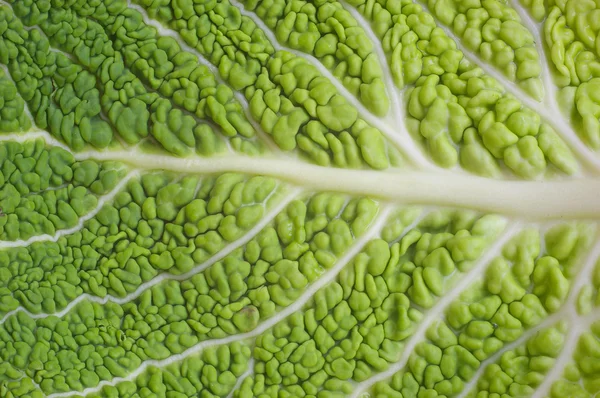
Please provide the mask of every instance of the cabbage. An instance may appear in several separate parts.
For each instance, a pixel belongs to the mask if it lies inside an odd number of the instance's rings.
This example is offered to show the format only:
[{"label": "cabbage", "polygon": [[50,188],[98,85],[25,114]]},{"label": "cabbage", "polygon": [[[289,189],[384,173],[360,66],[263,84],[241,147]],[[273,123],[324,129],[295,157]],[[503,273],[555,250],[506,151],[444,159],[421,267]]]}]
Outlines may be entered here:
[{"label": "cabbage", "polygon": [[0,4],[0,397],[75,397],[170,398],[191,397],[590,398],[600,395],[600,177],[600,0],[100,0],[9,0]]}]

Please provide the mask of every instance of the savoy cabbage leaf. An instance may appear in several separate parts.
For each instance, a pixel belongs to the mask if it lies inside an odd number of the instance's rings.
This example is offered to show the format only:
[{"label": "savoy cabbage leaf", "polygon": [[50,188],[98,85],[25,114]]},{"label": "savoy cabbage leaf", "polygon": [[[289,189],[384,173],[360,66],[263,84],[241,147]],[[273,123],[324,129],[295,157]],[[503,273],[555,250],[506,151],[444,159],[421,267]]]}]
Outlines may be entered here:
[{"label": "savoy cabbage leaf", "polygon": [[0,397],[157,397],[199,397],[584,398],[600,396],[600,177],[600,0],[8,0],[0,3]]}]

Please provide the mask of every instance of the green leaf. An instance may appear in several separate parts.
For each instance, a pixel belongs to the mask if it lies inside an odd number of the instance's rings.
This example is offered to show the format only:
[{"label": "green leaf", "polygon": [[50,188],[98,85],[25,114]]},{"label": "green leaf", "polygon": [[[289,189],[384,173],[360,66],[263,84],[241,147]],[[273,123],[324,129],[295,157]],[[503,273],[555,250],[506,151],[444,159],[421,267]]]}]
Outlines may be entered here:
[{"label": "green leaf", "polygon": [[600,394],[600,156],[600,3],[590,0],[221,0],[107,1],[77,2],[10,0],[0,6],[0,396],[5,397],[374,397],[533,398],[593,397]]}]

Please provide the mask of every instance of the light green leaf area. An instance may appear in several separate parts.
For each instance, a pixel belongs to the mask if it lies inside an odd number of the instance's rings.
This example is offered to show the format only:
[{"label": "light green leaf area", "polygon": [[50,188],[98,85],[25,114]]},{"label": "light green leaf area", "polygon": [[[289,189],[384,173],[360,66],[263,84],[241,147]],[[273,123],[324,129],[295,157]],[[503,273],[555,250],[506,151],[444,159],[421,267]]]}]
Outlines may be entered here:
[{"label": "light green leaf area", "polygon": [[0,398],[303,398],[599,398],[600,392],[600,0],[7,0],[0,3]]}]

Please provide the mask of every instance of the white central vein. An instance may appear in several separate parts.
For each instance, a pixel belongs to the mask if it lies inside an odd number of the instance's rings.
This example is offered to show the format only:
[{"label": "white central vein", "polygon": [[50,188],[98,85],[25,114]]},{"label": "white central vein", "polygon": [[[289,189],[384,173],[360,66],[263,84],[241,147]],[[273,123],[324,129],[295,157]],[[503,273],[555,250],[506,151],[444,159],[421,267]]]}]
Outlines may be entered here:
[{"label": "white central vein", "polygon": [[418,2],[423,8],[427,12],[435,19],[436,25],[442,29],[456,44],[458,49],[463,53],[465,57],[478,66],[487,74],[502,84],[506,90],[520,101],[527,107],[533,110],[559,134],[570,148],[589,166],[596,172],[600,172],[600,156],[598,156],[580,140],[577,134],[566,120],[562,117],[561,113],[548,108],[545,104],[537,101],[526,93],[514,82],[510,80],[503,74],[494,67],[483,61],[478,56],[463,45],[462,40],[455,35],[450,28],[443,24],[431,13],[426,5],[421,1]]},{"label": "white central vein", "polygon": [[184,281],[201,272],[224,258],[232,252],[246,244],[253,238],[275,218],[279,213],[285,209],[290,202],[296,198],[301,191],[300,189],[293,189],[271,209],[268,212],[260,221],[239,239],[227,245],[214,255],[204,262],[196,266],[187,272],[182,274],[177,274],[163,273],[140,285],[132,292],[123,297],[116,297],[108,295],[101,298],[87,293],[80,295],[72,301],[63,309],[54,313],[40,313],[34,314],[22,307],[16,309],[6,313],[4,317],[0,319],[0,325],[4,323],[8,318],[20,312],[27,314],[31,319],[39,319],[52,316],[59,317],[63,317],[81,302],[86,301],[94,302],[103,305],[110,301],[117,304],[124,304],[136,299],[147,290],[167,280]]},{"label": "white central vein", "polygon": [[[600,179],[588,178],[548,181],[497,180],[442,171],[393,170],[381,171],[328,168],[290,159],[268,157],[254,158],[241,155],[228,156],[177,158],[165,155],[154,155],[131,151],[88,151],[73,154],[77,160],[89,159],[118,161],[132,165],[137,169],[153,170],[160,169],[184,173],[212,173],[235,172],[269,176],[310,189],[325,191],[334,191],[385,199],[397,203],[456,207],[521,216],[528,219],[590,218],[600,219]],[[0,141],[7,139],[24,142],[34,135],[0,136]],[[37,132],[33,138],[43,138],[50,142],[48,134]]]},{"label": "white central vein", "polygon": [[427,330],[436,322],[442,318],[444,312],[452,302],[456,299],[480,277],[487,266],[501,251],[505,244],[518,233],[520,227],[520,223],[513,223],[494,243],[476,263],[471,270],[465,273],[458,283],[437,302],[431,309],[426,312],[417,329],[408,340],[404,346],[400,360],[392,365],[386,370],[373,376],[357,384],[355,389],[350,396],[352,398],[358,398],[364,391],[368,389],[376,383],[388,379],[405,367],[417,344],[424,341]]},{"label": "white central vein", "polygon": [[[232,5],[238,8],[243,16],[250,18],[265,35],[277,51],[285,51],[296,55],[306,60],[312,65],[318,69],[320,74],[325,77],[334,85],[336,89],[350,104],[357,109],[361,117],[371,125],[379,130],[394,143],[415,166],[425,169],[433,169],[437,168],[424,156],[422,150],[419,149],[411,138],[403,123],[400,122],[396,111],[399,107],[398,101],[393,99],[396,93],[392,92],[389,96],[392,100],[392,106],[393,110],[391,118],[381,118],[371,113],[322,63],[311,54],[306,53],[286,47],[279,43],[275,35],[269,27],[253,12],[247,10],[236,0],[228,0]],[[386,79],[386,84],[391,88],[395,87],[390,79]],[[359,20],[359,25],[365,29],[370,25],[361,25]],[[385,65],[385,56],[379,60]]]},{"label": "white central vein", "polygon": [[336,263],[333,267],[324,273],[315,282],[308,286],[304,293],[292,304],[261,324],[252,331],[223,338],[203,341],[178,354],[171,356],[163,360],[151,360],[145,361],[134,371],[125,377],[116,377],[109,381],[102,381],[96,387],[87,388],[80,392],[75,391],[49,394],[46,398],[62,398],[96,393],[106,386],[114,386],[121,382],[134,380],[150,367],[162,368],[177,362],[208,348],[251,339],[263,333],[302,308],[313,297],[316,292],[333,281],[341,270],[355,257],[370,240],[379,234],[392,210],[392,206],[387,206],[380,210],[380,213],[365,233],[354,241],[352,246]]},{"label": "white central vein", "polygon": [[60,237],[74,233],[82,229],[84,223],[97,215],[103,207],[105,203],[110,202],[123,188],[127,184],[129,180],[135,177],[140,173],[136,170],[133,170],[124,177],[119,182],[109,193],[98,198],[97,204],[95,208],[86,214],[80,217],[76,225],[70,228],[66,229],[57,230],[55,234],[53,235],[46,234],[34,236],[26,240],[4,241],[0,241],[0,250],[10,248],[23,247],[28,246],[35,242],[49,241],[56,242]]},{"label": "white central vein", "polygon": [[127,161],[139,168],[148,169],[162,169],[181,172],[216,173],[230,171],[272,176],[304,187],[325,191],[335,191],[383,198],[406,204],[435,205],[461,207],[510,214],[516,214],[530,218],[589,217],[600,218],[600,179],[581,179],[541,182],[494,180],[473,176],[440,172],[416,171],[382,171],[335,169],[289,160],[264,157],[260,162],[253,158],[241,156],[228,156],[208,158],[174,158],[167,156],[112,152],[79,154],[82,159],[113,160]]}]

